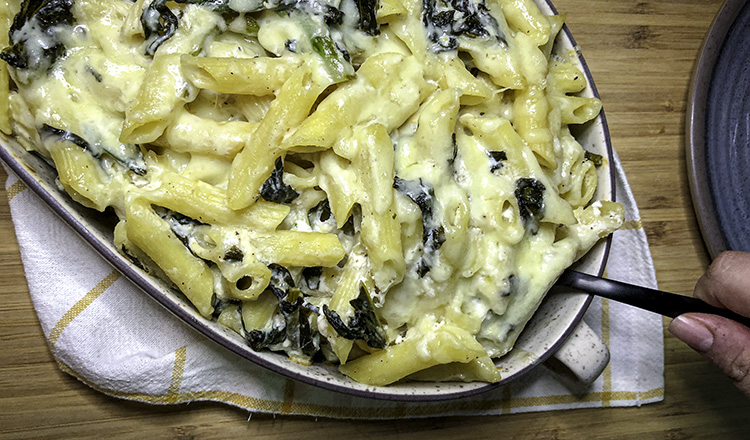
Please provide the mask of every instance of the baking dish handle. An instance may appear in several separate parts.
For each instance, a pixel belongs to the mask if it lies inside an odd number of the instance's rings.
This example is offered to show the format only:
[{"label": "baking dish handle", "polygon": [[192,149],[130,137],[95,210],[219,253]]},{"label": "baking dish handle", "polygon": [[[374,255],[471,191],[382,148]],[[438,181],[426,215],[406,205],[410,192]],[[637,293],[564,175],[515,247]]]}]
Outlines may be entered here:
[{"label": "baking dish handle", "polygon": [[592,384],[603,372],[610,361],[610,353],[606,343],[582,320],[568,338],[545,364],[556,373],[583,384]]}]

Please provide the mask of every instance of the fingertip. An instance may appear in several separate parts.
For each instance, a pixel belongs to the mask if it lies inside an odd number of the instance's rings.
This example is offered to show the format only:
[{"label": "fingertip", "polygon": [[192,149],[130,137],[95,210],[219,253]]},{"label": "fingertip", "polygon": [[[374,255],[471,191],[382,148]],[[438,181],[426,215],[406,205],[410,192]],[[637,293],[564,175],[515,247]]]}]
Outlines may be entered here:
[{"label": "fingertip", "polygon": [[714,336],[711,330],[700,321],[695,319],[689,315],[680,315],[669,324],[668,329],[673,335],[695,350],[704,353],[711,349],[714,342]]}]

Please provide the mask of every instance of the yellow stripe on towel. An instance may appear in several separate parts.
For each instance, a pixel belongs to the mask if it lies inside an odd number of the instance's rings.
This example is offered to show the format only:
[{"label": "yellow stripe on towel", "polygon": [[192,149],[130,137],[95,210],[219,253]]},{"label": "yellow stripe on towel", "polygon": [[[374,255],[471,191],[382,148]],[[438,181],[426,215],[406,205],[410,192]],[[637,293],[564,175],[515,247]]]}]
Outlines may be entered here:
[{"label": "yellow stripe on towel", "polygon": [[71,307],[54,326],[48,337],[49,344],[53,348],[64,330],[72,321],[90,305],[116,281],[122,276],[118,271],[114,270],[103,279]]}]

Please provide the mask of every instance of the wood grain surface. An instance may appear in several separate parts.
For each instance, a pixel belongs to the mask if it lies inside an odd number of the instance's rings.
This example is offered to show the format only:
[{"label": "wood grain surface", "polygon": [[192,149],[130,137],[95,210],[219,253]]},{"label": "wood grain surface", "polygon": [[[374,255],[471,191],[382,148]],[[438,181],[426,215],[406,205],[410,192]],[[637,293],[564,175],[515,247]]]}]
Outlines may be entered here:
[{"label": "wood grain surface", "polygon": [[[256,415],[218,404],[203,403],[173,406],[154,406],[124,401],[100,394],[60,371],[47,346],[31,304],[5,195],[0,193],[0,438],[92,438],[121,437],[190,439],[197,438],[283,438],[390,439],[567,438],[750,439],[750,403],[713,366],[669,334],[665,333],[665,401],[636,408],[610,408],[480,417],[459,417],[373,422]],[[696,280],[710,263],[695,221],[687,182],[685,158],[685,115],[690,79],[703,38],[722,2],[715,0],[667,1],[604,0],[556,0],[555,7],[567,16],[567,24],[581,47],[601,94],[613,141],[631,183],[650,244],[660,289],[689,295]]]}]

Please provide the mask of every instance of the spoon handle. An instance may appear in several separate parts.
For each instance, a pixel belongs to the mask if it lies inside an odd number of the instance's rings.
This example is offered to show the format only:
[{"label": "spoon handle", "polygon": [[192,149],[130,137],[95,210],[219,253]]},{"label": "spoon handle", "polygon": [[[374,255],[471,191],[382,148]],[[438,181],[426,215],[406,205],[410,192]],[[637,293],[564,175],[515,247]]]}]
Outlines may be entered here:
[{"label": "spoon handle", "polygon": [[581,291],[610,299],[669,317],[674,318],[684,313],[705,313],[717,315],[733,320],[750,328],[750,319],[726,309],[716,307],[696,298],[684,296],[589,275],[571,270],[565,270],[555,285],[568,287]]}]

